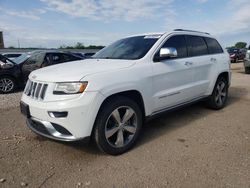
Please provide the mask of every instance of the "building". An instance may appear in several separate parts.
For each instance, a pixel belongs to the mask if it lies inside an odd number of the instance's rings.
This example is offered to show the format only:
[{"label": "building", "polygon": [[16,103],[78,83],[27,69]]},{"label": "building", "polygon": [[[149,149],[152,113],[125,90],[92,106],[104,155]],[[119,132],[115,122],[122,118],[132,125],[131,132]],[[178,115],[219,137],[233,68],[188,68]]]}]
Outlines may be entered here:
[{"label": "building", "polygon": [[0,30],[0,49],[4,48],[3,34],[2,30],[1,32]]}]

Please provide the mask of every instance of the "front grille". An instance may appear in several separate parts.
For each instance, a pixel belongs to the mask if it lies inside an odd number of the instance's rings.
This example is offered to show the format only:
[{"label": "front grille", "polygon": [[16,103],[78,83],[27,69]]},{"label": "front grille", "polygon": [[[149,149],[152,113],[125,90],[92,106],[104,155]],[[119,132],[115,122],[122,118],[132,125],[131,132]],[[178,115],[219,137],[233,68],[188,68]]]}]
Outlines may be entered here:
[{"label": "front grille", "polygon": [[37,100],[43,100],[45,96],[48,85],[48,84],[41,83],[37,82],[33,82],[29,80],[28,81],[25,88],[24,93],[25,94],[28,96]]}]

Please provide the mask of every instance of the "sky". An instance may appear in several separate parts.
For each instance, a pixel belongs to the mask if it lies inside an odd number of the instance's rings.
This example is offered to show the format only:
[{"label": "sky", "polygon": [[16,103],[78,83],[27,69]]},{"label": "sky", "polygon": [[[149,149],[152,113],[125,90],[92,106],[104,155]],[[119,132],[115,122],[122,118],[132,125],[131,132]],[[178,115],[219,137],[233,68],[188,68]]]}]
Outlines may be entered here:
[{"label": "sky", "polygon": [[120,38],[135,34],[157,32],[165,32],[178,28],[203,31],[208,32],[215,36],[221,41],[224,46],[231,46],[240,41],[250,43],[250,5],[249,0],[0,0],[0,31],[4,32],[5,47],[12,46],[18,47],[18,40],[21,47],[39,47],[56,48],[62,45],[73,45],[80,42],[86,45],[107,45]]}]

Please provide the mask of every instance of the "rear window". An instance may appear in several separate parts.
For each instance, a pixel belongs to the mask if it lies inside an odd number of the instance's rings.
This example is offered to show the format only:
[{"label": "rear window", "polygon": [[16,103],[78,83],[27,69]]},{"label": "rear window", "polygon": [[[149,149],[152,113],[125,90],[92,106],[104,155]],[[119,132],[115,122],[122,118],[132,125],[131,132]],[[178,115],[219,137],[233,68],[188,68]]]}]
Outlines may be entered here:
[{"label": "rear window", "polygon": [[188,55],[191,56],[196,56],[207,55],[208,53],[207,45],[206,44],[203,38],[198,36],[195,36],[187,35],[186,38],[188,50]]},{"label": "rear window", "polygon": [[206,36],[205,40],[207,44],[208,48],[209,54],[212,54],[223,53],[222,47],[220,45],[217,40],[211,38],[207,38]]},{"label": "rear window", "polygon": [[6,56],[4,57],[11,58],[15,58],[20,56],[22,54],[7,54],[3,56]]}]

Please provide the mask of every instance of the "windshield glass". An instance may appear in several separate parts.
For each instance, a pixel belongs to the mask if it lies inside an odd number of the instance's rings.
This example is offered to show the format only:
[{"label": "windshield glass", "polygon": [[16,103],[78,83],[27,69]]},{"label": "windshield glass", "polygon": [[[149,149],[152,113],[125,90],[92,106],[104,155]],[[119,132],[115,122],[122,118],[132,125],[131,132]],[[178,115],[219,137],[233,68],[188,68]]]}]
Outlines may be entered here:
[{"label": "windshield glass", "polygon": [[12,63],[13,65],[13,62],[4,56],[0,55],[0,64],[1,62],[4,63]]},{"label": "windshield glass", "polygon": [[24,54],[22,54],[22,55],[18,57],[13,60],[16,64],[19,64],[23,62],[29,58],[30,56],[30,54],[26,53]]},{"label": "windshield glass", "polygon": [[93,56],[92,55],[93,58],[102,59],[126,59],[130,60],[139,59],[145,56],[146,54],[155,43],[161,36],[159,35],[154,35],[150,36],[139,36],[127,38],[119,40],[112,44],[106,47]]}]

